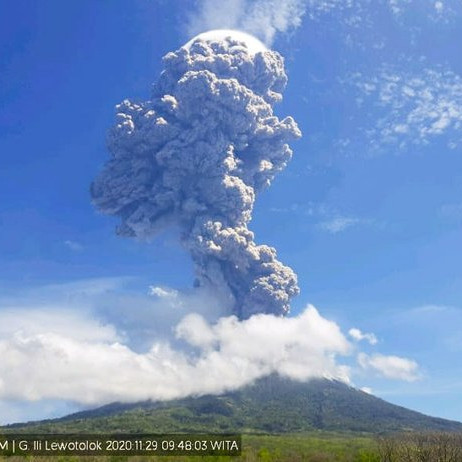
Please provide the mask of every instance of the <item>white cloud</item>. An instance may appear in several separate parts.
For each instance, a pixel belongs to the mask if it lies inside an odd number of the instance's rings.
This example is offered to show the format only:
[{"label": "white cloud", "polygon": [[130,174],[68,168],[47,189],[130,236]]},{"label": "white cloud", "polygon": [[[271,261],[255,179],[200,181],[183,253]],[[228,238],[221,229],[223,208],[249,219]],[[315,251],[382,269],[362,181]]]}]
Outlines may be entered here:
[{"label": "white cloud", "polygon": [[[197,9],[190,14],[187,23],[187,33],[191,36],[212,29],[238,29],[249,33],[258,37],[268,45],[272,44],[277,34],[283,34],[291,32],[301,26],[305,14],[310,20],[319,24],[326,15],[332,15],[338,26],[344,27],[348,30],[357,29],[361,24],[370,27],[371,20],[370,16],[374,9],[371,0],[278,0],[222,0],[218,8],[215,0],[199,0]],[[349,34],[345,32],[345,39],[351,40]]]},{"label": "white cloud", "polygon": [[[134,279],[130,277],[102,277],[100,278],[92,278],[69,282],[56,284],[51,284],[30,289],[25,290],[22,295],[29,300],[40,300],[44,298],[48,301],[53,300],[60,299],[65,296],[70,299],[76,296],[85,297],[93,297],[99,295],[103,295],[123,287],[130,283]],[[0,304],[3,304],[4,300],[2,297]]]},{"label": "white cloud", "polygon": [[[147,399],[169,399],[236,389],[258,378],[274,372],[299,380],[320,377],[336,378],[348,382],[352,371],[348,363],[354,349],[337,324],[324,318],[310,304],[299,316],[287,317],[259,314],[243,321],[224,313],[228,312],[224,302],[199,289],[183,291],[153,286],[150,294],[138,296],[126,291],[127,278],[85,280],[68,284],[49,286],[23,292],[16,303],[13,298],[0,299],[0,356],[3,360],[0,375],[0,405],[6,416],[28,416],[37,418],[37,404],[32,405],[27,415],[26,402],[44,402],[44,409],[51,406],[50,416],[63,409],[62,402],[83,406],[93,406],[115,401],[133,401]],[[410,374],[398,373],[399,365],[388,365],[388,377],[408,380]],[[361,365],[373,370],[380,356],[363,356]],[[34,306],[34,297],[40,300]]]},{"label": "white cloud", "polygon": [[383,66],[377,75],[369,77],[357,72],[351,79],[358,92],[357,102],[361,111],[362,119],[374,121],[374,125],[363,127],[362,132],[369,140],[372,149],[379,150],[391,145],[403,149],[413,145],[425,145],[439,138],[443,140],[449,149],[454,149],[462,143],[462,78],[450,70],[441,67],[433,68],[424,67],[413,71],[404,71],[401,66]]},{"label": "white cloud", "polygon": [[[65,330],[80,332],[102,332],[102,326],[108,329],[113,329],[114,339],[122,340],[131,348],[137,351],[145,351],[152,343],[153,339],[161,340],[171,338],[172,327],[190,312],[196,312],[212,322],[230,313],[230,303],[206,289],[177,290],[170,288],[151,286],[148,293],[130,287],[135,281],[127,276],[113,278],[97,278],[44,286],[24,290],[9,297],[0,297],[0,340],[2,333],[14,330],[25,330],[29,333],[42,333],[51,332],[66,336]],[[92,329],[90,323],[95,323]]]},{"label": "white cloud", "polygon": [[78,311],[60,306],[20,307],[17,306],[13,308],[4,308],[0,310],[0,340],[10,337],[12,334],[27,337],[33,337],[39,335],[57,335],[65,338],[70,337],[79,342],[115,342],[121,340],[120,336],[116,331],[115,327],[109,324],[95,320],[88,310],[85,309]]},{"label": "white cloud", "polygon": [[278,34],[286,34],[300,27],[305,16],[312,23],[310,27],[323,27],[329,29],[333,27],[342,35],[345,42],[351,47],[380,49],[384,47],[388,39],[378,25],[388,13],[390,19],[413,36],[424,26],[439,24],[444,25],[461,17],[462,11],[460,0],[429,1],[415,0],[236,0],[221,0],[218,7],[216,0],[199,0],[196,7],[189,15],[186,22],[186,31],[189,38],[202,32],[213,29],[238,29],[256,36],[270,46]]},{"label": "white cloud", "polygon": [[345,230],[362,222],[360,219],[351,217],[335,217],[328,220],[319,223],[318,226],[319,228],[332,234],[336,234]]},{"label": "white cloud", "polygon": [[373,393],[371,388],[369,387],[362,387],[359,389],[365,393],[370,394],[372,394]]},{"label": "white cloud", "polygon": [[462,202],[460,203],[445,204],[441,207],[440,211],[443,216],[449,218],[457,220],[462,219]]},{"label": "white cloud", "polygon": [[156,296],[160,298],[164,298],[177,299],[179,296],[179,292],[176,290],[169,288],[165,288],[157,286],[150,286],[149,289],[149,293],[154,296]]},{"label": "white cloud", "polygon": [[365,370],[370,369],[374,370],[382,376],[387,378],[407,381],[411,382],[419,379],[418,364],[414,361],[406,358],[395,356],[387,356],[379,354],[369,355],[364,353],[360,353],[357,358],[359,365]]},{"label": "white cloud", "polygon": [[436,1],[434,4],[435,10],[439,13],[441,13],[444,9],[444,3],[441,1]]},{"label": "white cloud", "polygon": [[186,316],[176,328],[176,336],[197,350],[195,354],[178,349],[165,342],[154,342],[149,351],[142,354],[135,352],[123,344],[106,339],[83,340],[69,332],[25,333],[13,332],[8,335],[3,334],[0,343],[0,355],[3,359],[3,370],[9,373],[0,375],[0,399],[34,400],[58,398],[88,404],[99,404],[115,400],[168,399],[194,394],[215,393],[239,387],[259,377],[274,372],[300,380],[322,376],[348,380],[348,369],[336,363],[336,356],[349,353],[349,344],[336,324],[321,317],[314,307],[310,306],[301,314],[293,318],[283,318],[261,314],[240,322],[234,317],[221,318],[216,324],[210,324],[201,316],[194,314]]},{"label": "white cloud", "polygon": [[443,25],[447,24],[459,18],[462,12],[460,0],[428,0],[424,1],[420,0],[386,0],[390,9],[397,20],[403,25],[415,25],[417,18],[421,24],[424,20],[434,25],[439,23]]},{"label": "white cloud", "polygon": [[404,313],[403,312],[404,316],[408,315],[421,317],[422,315],[433,314],[439,315],[452,310],[453,308],[449,306],[441,305],[437,305],[427,304],[429,305],[424,305],[413,308]]},{"label": "white cloud", "polygon": [[190,37],[211,29],[238,29],[254,35],[264,41],[267,45],[271,45],[277,33],[285,33],[300,26],[306,5],[306,0],[287,0],[283,2],[276,0],[222,0],[217,8],[216,0],[201,0],[197,11],[190,15],[187,26],[187,31]]},{"label": "white cloud", "polygon": [[376,337],[373,333],[364,333],[360,331],[362,330],[355,328],[351,328],[348,332],[349,336],[354,339],[354,340],[359,341],[365,340],[369,342],[369,344],[374,345],[378,343],[378,341]]},{"label": "white cloud", "polygon": [[298,216],[303,215],[317,222],[315,226],[319,229],[332,234],[336,234],[354,226],[365,225],[372,225],[376,224],[373,220],[366,218],[362,218],[342,215],[337,209],[325,203],[304,202],[302,203],[294,203],[286,207],[273,207],[269,209],[270,212],[277,213],[296,213]]},{"label": "white cloud", "polygon": [[75,252],[79,252],[83,250],[84,249],[83,245],[75,241],[71,240],[65,240],[64,243],[69,249]]},{"label": "white cloud", "polygon": [[408,7],[411,2],[411,0],[388,0],[389,2],[389,6],[391,10],[395,15],[399,15],[400,14]]}]

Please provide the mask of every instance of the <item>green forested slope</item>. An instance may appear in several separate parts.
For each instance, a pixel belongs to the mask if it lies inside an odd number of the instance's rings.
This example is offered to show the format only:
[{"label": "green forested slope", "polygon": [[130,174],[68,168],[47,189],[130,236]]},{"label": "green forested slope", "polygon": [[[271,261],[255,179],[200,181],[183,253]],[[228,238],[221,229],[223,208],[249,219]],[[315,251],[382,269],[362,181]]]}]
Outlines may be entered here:
[{"label": "green forested slope", "polygon": [[242,389],[219,396],[203,396],[165,402],[142,402],[130,404],[115,403],[93,410],[75,414],[59,419],[10,426],[4,429],[11,431],[82,432],[219,432],[235,431],[250,433],[269,433],[302,432],[316,430],[377,433],[406,430],[462,431],[462,423],[427,416],[389,403],[339,382],[319,379],[304,383],[294,381],[276,376],[270,376]]}]

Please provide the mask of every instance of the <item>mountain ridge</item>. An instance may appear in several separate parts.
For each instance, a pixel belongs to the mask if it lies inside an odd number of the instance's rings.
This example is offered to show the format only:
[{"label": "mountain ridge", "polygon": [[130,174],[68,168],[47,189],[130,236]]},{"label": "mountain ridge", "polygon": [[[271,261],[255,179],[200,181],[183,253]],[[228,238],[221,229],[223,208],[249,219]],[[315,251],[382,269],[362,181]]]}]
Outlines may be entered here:
[{"label": "mountain ridge", "polygon": [[3,427],[2,430],[21,431],[30,430],[44,432],[156,432],[160,433],[177,432],[204,432],[291,433],[317,430],[377,433],[404,431],[437,431],[462,432],[462,423],[427,415],[392,404],[338,381],[325,379],[313,379],[307,382],[300,382],[274,375],[270,375],[238,390],[216,395],[208,395],[165,401],[145,401],[134,403],[112,403],[92,410],[82,411],[59,418],[33,422],[13,424]]}]

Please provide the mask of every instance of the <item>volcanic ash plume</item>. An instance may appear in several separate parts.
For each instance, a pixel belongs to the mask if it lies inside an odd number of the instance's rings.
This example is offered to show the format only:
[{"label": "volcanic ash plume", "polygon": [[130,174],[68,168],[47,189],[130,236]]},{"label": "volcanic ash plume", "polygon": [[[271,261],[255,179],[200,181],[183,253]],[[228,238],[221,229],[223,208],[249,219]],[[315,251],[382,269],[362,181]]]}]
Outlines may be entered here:
[{"label": "volcanic ash plume", "polygon": [[151,100],[136,103],[126,100],[117,106],[117,122],[110,132],[108,142],[111,158],[91,188],[93,202],[100,211],[121,217],[118,234],[148,239],[169,225],[180,226],[182,243],[194,260],[197,286],[208,286],[225,293],[231,298],[235,313],[241,320],[259,312],[281,315],[288,312],[290,299],[299,292],[295,272],[277,260],[275,248],[265,245],[257,245],[247,223],[251,220],[256,193],[269,185],[276,174],[284,169],[292,154],[287,142],[302,136],[291,116],[280,120],[274,115],[272,105],[279,101],[287,80],[281,56],[276,52],[265,50],[256,52],[231,35],[218,38],[216,34],[202,34],[175,52],[168,53],[164,58],[165,68],[153,88]]}]

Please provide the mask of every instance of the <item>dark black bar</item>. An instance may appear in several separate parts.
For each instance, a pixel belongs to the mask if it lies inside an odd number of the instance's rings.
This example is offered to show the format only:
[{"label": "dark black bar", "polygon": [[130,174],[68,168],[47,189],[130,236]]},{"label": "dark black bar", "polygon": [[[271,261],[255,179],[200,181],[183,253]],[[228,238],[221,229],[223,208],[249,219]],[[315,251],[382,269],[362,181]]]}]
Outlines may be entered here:
[{"label": "dark black bar", "polygon": [[0,438],[0,456],[19,455],[46,456],[81,455],[115,455],[119,456],[142,455],[172,456],[195,455],[237,456],[241,455],[241,448],[242,444],[241,435],[233,434],[2,434]]}]

